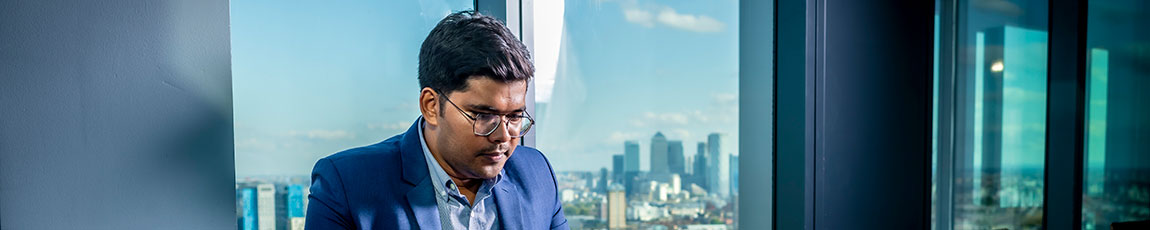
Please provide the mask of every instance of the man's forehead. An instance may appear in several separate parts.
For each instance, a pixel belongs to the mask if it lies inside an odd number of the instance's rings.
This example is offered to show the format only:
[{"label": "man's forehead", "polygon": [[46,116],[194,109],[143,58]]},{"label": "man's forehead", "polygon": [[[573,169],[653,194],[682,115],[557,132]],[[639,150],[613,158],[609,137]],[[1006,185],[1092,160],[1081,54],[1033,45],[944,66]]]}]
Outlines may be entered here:
[{"label": "man's forehead", "polygon": [[513,112],[525,108],[525,101],[527,85],[525,81],[500,82],[489,78],[473,78],[468,80],[468,86],[464,89],[453,93],[450,97],[454,100],[457,98],[466,105],[460,105],[475,110],[483,110],[493,112]]}]

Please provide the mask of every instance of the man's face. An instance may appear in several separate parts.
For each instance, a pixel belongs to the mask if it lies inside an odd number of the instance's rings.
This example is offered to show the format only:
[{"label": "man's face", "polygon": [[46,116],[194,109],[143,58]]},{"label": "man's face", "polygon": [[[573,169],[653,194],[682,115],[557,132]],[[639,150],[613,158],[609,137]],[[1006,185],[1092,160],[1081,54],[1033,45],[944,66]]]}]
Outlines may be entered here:
[{"label": "man's face", "polygon": [[[512,131],[507,130],[506,123],[500,120],[500,124],[489,136],[480,136],[475,134],[472,121],[446,101],[442,101],[440,112],[439,131],[437,132],[440,155],[457,177],[473,179],[489,179],[498,175],[518,144],[519,138],[511,138]],[[466,89],[452,92],[445,96],[461,109],[473,117],[478,113],[495,114],[522,114],[525,109],[526,81],[500,82],[484,77],[473,77],[468,80]]]}]

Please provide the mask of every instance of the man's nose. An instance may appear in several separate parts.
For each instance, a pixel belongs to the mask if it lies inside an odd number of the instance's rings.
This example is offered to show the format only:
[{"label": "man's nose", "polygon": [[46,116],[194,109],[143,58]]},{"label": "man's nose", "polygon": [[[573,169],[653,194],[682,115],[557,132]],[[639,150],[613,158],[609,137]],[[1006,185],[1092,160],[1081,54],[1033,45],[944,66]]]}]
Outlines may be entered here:
[{"label": "man's nose", "polygon": [[494,143],[499,143],[508,142],[511,140],[511,136],[507,127],[507,122],[500,120],[495,130],[488,136],[488,140]]}]

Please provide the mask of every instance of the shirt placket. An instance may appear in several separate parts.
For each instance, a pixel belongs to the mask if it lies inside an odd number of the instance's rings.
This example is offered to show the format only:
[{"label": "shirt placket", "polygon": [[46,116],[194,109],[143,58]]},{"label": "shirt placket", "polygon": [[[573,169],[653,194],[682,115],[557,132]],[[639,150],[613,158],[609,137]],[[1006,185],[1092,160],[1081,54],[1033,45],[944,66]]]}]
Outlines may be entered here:
[{"label": "shirt placket", "polygon": [[[469,228],[474,229],[490,229],[486,218],[472,218]],[[477,196],[475,204],[471,210],[472,214],[477,213],[486,213],[486,206],[483,201],[487,198],[485,194],[482,198]]]},{"label": "shirt placket", "polygon": [[456,185],[452,182],[447,182],[447,188],[449,200],[455,202],[448,202],[459,208],[456,210],[462,210],[461,215],[463,220],[460,220],[461,224],[465,224],[466,229],[477,229],[478,225],[474,224],[476,218],[474,218],[474,210],[463,195],[459,191]]}]

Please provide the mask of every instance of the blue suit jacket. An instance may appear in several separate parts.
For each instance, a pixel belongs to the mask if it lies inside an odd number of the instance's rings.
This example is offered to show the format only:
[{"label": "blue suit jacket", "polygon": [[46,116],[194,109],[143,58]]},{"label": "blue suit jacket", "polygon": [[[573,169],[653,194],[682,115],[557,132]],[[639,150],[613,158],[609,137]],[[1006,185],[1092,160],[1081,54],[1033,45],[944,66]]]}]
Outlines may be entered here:
[{"label": "blue suit jacket", "polygon": [[[419,137],[418,120],[406,132],[376,144],[346,150],[321,159],[314,165],[305,228],[311,230],[334,229],[441,229],[439,215],[432,185]],[[534,148],[519,146],[504,165],[505,176],[493,189],[501,229],[568,229],[557,191],[557,185],[551,166],[543,154]]]}]

